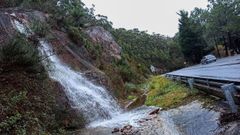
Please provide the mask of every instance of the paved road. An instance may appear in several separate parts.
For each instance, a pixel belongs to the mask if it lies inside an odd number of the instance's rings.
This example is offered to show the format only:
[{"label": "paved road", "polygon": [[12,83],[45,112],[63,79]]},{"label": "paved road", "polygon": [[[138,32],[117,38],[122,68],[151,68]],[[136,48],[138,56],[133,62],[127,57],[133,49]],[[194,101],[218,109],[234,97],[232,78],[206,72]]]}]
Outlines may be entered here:
[{"label": "paved road", "polygon": [[191,77],[195,77],[212,79],[225,80],[235,82],[240,82],[240,55],[235,55],[237,56],[228,57],[220,59],[219,58],[216,62],[205,65],[201,65],[201,64],[186,68],[172,72],[171,72],[167,74],[174,75],[184,76]]}]

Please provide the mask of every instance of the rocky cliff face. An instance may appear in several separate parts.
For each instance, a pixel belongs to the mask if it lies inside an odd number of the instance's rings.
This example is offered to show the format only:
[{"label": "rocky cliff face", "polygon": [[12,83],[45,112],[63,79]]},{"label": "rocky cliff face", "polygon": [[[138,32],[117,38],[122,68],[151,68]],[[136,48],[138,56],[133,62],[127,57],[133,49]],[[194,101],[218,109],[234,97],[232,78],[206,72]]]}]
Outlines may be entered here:
[{"label": "rocky cliff face", "polygon": [[116,42],[111,34],[103,28],[98,26],[96,26],[88,28],[85,30],[86,32],[93,41],[101,45],[101,46],[108,57],[110,56],[118,60],[122,59],[121,58],[121,48]]},{"label": "rocky cliff face", "polygon": [[[67,33],[54,29],[49,29],[48,33],[52,38],[47,40],[52,44],[54,48],[54,52],[60,57],[62,61],[69,65],[76,70],[78,70],[85,74],[91,81],[108,88],[112,94],[116,94],[122,98],[124,94],[124,84],[117,70],[110,64],[114,60],[121,60],[121,49],[117,43],[114,40],[110,33],[101,27],[89,27],[85,31],[91,40],[96,44],[101,45],[102,51],[102,57],[97,61],[91,58],[92,54],[86,49],[84,45],[77,45],[73,43]],[[14,36],[18,34],[17,25],[23,25],[30,26],[33,22],[33,20],[45,23],[48,18],[48,15],[38,11],[28,10],[22,10],[15,8],[17,9],[0,9],[0,45],[4,45],[10,41]],[[57,104],[63,109],[58,113],[59,118],[62,120],[61,124],[67,128],[82,126],[71,118],[74,118],[78,118],[76,111],[73,109],[71,107],[67,102],[68,101],[61,87],[56,87],[59,94],[55,95]],[[32,42],[35,42],[38,36],[33,34],[34,35],[28,35],[28,39]],[[95,62],[98,62],[105,66],[101,71],[96,65]],[[15,24],[14,19],[21,23],[16,25]],[[70,118],[65,115],[61,111],[69,114]]]},{"label": "rocky cliff face", "polygon": [[[13,37],[19,33],[16,31],[17,27],[23,24],[25,24],[29,26],[34,21],[36,21],[45,22],[46,20],[45,14],[41,12],[37,11],[26,10],[22,10],[15,8],[17,9],[1,9],[0,12],[0,44],[2,44],[6,43]],[[16,21],[22,23],[22,24],[19,24],[15,25]]]},{"label": "rocky cliff face", "polygon": [[88,33],[90,38],[94,44],[91,44],[95,47],[100,46],[101,48],[101,54],[96,58],[91,57],[96,54],[88,51],[85,45],[79,45],[74,43],[71,39],[67,33],[57,30],[51,30],[51,32],[54,37],[54,39],[49,40],[54,47],[56,52],[62,60],[73,68],[82,72],[89,79],[99,85],[106,87],[113,94],[118,97],[124,97],[124,83],[117,69],[112,64],[113,60],[117,61],[121,59],[121,49],[117,43],[114,40],[110,33],[105,30],[101,27],[92,27],[84,31]]},{"label": "rocky cliff face", "polygon": [[[74,43],[66,32],[55,29],[49,29],[48,36],[52,37],[49,41],[53,46],[55,51],[64,62],[69,65],[73,68],[82,72],[90,79],[94,82],[98,84],[102,85],[108,88],[113,93],[117,93],[117,95],[123,96],[124,94],[123,90],[124,84],[117,70],[112,65],[113,60],[117,61],[121,59],[121,48],[115,41],[111,34],[103,28],[98,26],[94,26],[83,30],[87,34],[94,44],[92,45],[97,45],[101,47],[101,55],[99,58],[95,59],[92,58],[93,54],[86,49],[86,46],[82,45],[78,45]],[[28,26],[32,25],[34,21],[45,23],[48,18],[48,15],[39,11],[29,10],[25,10],[14,8],[9,9],[0,9],[0,44],[4,44],[17,34],[17,32],[14,23],[14,19],[21,23]],[[33,41],[37,38],[36,34],[35,37],[31,35],[28,38]]]},{"label": "rocky cliff face", "polygon": [[12,38],[14,34],[16,34],[15,30],[12,25],[11,18],[10,14],[3,12],[1,12],[0,15],[0,44],[3,44],[7,42],[9,38],[10,40],[11,36]]}]

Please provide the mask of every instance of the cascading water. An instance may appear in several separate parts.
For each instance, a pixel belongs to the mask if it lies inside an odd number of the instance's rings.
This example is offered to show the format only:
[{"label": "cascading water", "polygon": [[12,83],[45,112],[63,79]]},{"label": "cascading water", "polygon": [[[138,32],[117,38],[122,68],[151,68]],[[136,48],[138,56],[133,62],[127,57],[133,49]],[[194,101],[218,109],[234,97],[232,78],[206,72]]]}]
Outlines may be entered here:
[{"label": "cascading water", "polygon": [[[39,47],[42,56],[47,57],[46,61],[44,63],[49,70],[49,74],[51,78],[59,82],[64,88],[65,92],[69,99],[71,103],[72,107],[78,109],[86,118],[90,122],[102,119],[109,119],[121,113],[122,111],[114,99],[103,87],[97,86],[93,84],[81,75],[81,73],[73,71],[71,68],[64,64],[58,59],[56,55],[52,55],[53,51],[51,47],[47,42],[43,40],[38,40],[41,46]],[[12,22],[15,27],[19,32],[28,36],[32,34],[31,30],[24,24],[14,19]],[[12,16],[17,17],[13,12]]]},{"label": "cascading water", "polygon": [[[64,88],[66,94],[71,102],[73,108],[77,109],[82,113],[83,113],[87,120],[90,122],[89,127],[104,126],[113,126],[127,124],[129,123],[137,126],[136,121],[144,117],[150,112],[152,108],[148,107],[142,107],[130,112],[124,112],[119,106],[112,96],[108,92],[107,90],[102,87],[95,85],[82,76],[81,73],[74,71],[69,67],[65,64],[61,62],[59,58],[55,55],[52,55],[53,51],[50,44],[47,41],[38,39],[41,46],[39,48],[41,55],[47,57],[44,62],[45,65],[48,69],[50,77],[55,80],[59,82]],[[15,27],[19,32],[28,36],[32,34],[32,33],[28,26],[14,19],[12,22]],[[17,15],[11,14],[15,17]]]},{"label": "cascading water", "polygon": [[129,124],[137,126],[137,121],[146,116],[154,108],[150,107],[142,107],[137,109],[130,112],[124,112],[119,106],[112,96],[108,92],[107,90],[102,87],[93,84],[81,75],[81,73],[74,71],[69,67],[61,62],[57,56],[52,54],[53,50],[52,50],[50,45],[45,40],[40,40],[41,47],[40,48],[42,55],[48,57],[48,58],[45,64],[50,63],[49,75],[53,79],[59,82],[65,88],[65,92],[72,103],[72,107],[80,110],[80,112],[84,114],[85,118],[90,122],[89,127],[106,126],[104,127],[120,126],[125,124]]},{"label": "cascading water", "polygon": [[56,55],[51,55],[52,50],[48,43],[45,41],[41,40],[40,42],[41,46],[40,50],[41,50],[43,56],[49,56],[48,59],[50,63],[50,67],[49,74],[51,78],[59,82],[65,88],[64,90],[72,104],[72,107],[80,110],[84,115],[90,122],[100,119],[107,119],[111,118],[116,115],[118,115],[121,111],[120,107],[118,106],[116,102],[110,94],[108,94],[107,90],[99,86],[97,86],[93,84],[81,75],[81,73],[74,71],[64,64],[58,59]]}]

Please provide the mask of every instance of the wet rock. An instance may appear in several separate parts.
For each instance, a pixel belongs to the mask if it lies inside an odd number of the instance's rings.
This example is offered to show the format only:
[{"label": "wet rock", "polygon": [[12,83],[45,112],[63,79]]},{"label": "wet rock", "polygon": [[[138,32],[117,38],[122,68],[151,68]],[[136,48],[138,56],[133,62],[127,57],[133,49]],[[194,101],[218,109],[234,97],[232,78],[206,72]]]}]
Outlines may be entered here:
[{"label": "wet rock", "polygon": [[219,120],[222,125],[232,122],[236,121],[240,121],[240,113],[225,113],[221,114],[221,115]]},{"label": "wet rock", "polygon": [[240,129],[239,131],[240,127],[240,123],[238,122],[231,122],[233,123],[228,123],[228,124],[224,126],[220,129],[219,130],[215,135],[239,135],[240,133]]},{"label": "wet rock", "polygon": [[143,120],[148,121],[152,120],[152,118],[146,118]]},{"label": "wet rock", "polygon": [[88,78],[91,82],[95,83],[95,84],[103,86],[108,89],[112,89],[111,83],[109,77],[103,74],[99,74],[98,72],[89,71],[91,72],[84,72],[84,76]]},{"label": "wet rock", "polygon": [[2,12],[1,14],[0,12],[0,45],[9,42],[12,37],[17,34],[17,33],[12,24],[11,20],[11,16],[8,14]]},{"label": "wet rock", "polygon": [[75,131],[69,132],[69,134],[67,135],[112,135],[110,134],[115,135],[121,135],[120,132],[112,133],[112,128],[100,127],[96,127],[98,128],[88,128],[82,129]]},{"label": "wet rock", "polygon": [[[14,24],[14,20],[18,21],[19,23],[26,24],[29,26],[30,26],[29,24],[34,21],[46,22],[46,15],[43,13],[39,11],[26,10],[26,11],[21,9],[15,8],[9,8],[7,9],[1,9],[0,12],[0,45],[8,43],[11,39],[17,35],[18,33],[16,26]],[[32,40],[33,40],[33,38],[29,38]]]},{"label": "wet rock", "polygon": [[118,128],[114,128],[112,132],[113,133],[121,132],[120,131],[120,129]]},{"label": "wet rock", "polygon": [[79,110],[72,108],[70,103],[71,103],[66,95],[64,91],[64,89],[59,83],[55,82],[55,90],[58,92],[55,92],[59,95],[56,95],[56,100],[57,105],[55,109],[55,112],[56,118],[58,122],[62,126],[67,129],[72,130],[78,129],[84,127],[85,123],[86,124],[84,119]]},{"label": "wet rock", "polygon": [[127,125],[125,126],[121,129],[120,130],[121,135],[137,135],[139,132],[139,130],[135,128],[131,125]]},{"label": "wet rock", "polygon": [[157,109],[149,113],[149,115],[152,115],[159,114],[160,110],[160,108]]}]

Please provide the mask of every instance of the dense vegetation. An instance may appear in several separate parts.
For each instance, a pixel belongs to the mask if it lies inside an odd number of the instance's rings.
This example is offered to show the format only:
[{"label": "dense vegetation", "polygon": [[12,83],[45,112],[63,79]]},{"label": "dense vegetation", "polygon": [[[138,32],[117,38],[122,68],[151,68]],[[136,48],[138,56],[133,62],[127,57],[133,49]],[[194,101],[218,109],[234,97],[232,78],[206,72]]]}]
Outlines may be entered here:
[{"label": "dense vegetation", "polygon": [[240,7],[240,1],[236,0],[209,0],[209,5],[208,3],[207,9],[203,9],[195,8],[190,14],[184,10],[179,12],[180,17],[179,22],[179,33],[175,36],[179,39],[179,43],[181,46],[186,59],[190,62],[194,63],[199,62],[202,56],[207,54],[214,50],[215,55],[222,56],[226,56],[240,53],[240,38],[239,34],[240,28],[240,15],[239,17],[240,10],[239,5]]},{"label": "dense vegetation", "polygon": [[180,46],[177,44],[175,39],[172,39],[159,34],[153,34],[151,35],[144,31],[139,31],[138,29],[128,30],[122,28],[120,29],[116,29],[112,32],[117,41],[122,48],[125,57],[130,60],[135,60],[135,61],[140,64],[138,66],[142,69],[143,73],[147,73],[148,69],[149,69],[150,65],[160,68],[161,71],[158,73],[162,73],[167,71],[176,69],[182,66],[184,61]]},{"label": "dense vegetation", "polygon": [[38,52],[36,48],[33,44],[22,37],[18,36],[12,41],[8,44],[4,45],[0,47],[0,89],[0,106],[1,110],[0,115],[0,134],[17,134],[21,135],[30,134],[45,134],[49,132],[57,133],[61,130],[61,126],[56,118],[58,110],[56,101],[54,89],[55,85],[49,80],[45,71],[43,67],[40,62],[41,58],[39,57]]},{"label": "dense vegetation", "polygon": [[[162,73],[182,67],[184,62],[183,54],[182,54],[180,46],[177,44],[177,40],[175,38],[173,39],[157,34],[149,34],[144,31],[140,31],[136,29],[132,30],[119,29],[115,29],[112,27],[112,23],[108,20],[106,16],[98,15],[94,15],[94,8],[86,8],[83,3],[79,0],[74,0],[70,3],[64,0],[59,3],[59,8],[55,9],[58,10],[50,13],[54,16],[50,21],[54,27],[60,28],[61,27],[65,29],[75,44],[80,45],[84,45],[86,49],[90,52],[92,57],[96,61],[93,63],[100,63],[99,68],[105,72],[111,77],[119,79],[117,76],[116,71],[120,74],[120,75],[124,82],[129,82],[138,83],[142,81],[150,72],[150,64],[158,68],[158,73]],[[114,62],[111,66],[101,60],[102,57],[101,52],[101,47],[98,45],[94,45],[84,33],[84,29],[91,26],[101,26],[112,33],[115,38],[117,42],[122,48],[122,60]],[[116,70],[112,72],[112,68]]]}]

